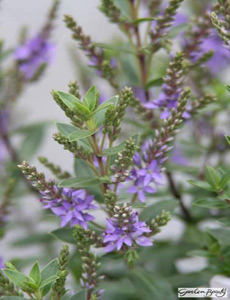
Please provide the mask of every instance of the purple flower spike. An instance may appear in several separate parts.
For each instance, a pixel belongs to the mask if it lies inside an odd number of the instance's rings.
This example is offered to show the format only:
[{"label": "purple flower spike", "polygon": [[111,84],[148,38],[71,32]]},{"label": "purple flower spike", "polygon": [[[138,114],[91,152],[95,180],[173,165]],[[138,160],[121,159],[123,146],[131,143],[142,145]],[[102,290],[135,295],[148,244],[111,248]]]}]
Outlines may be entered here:
[{"label": "purple flower spike", "polygon": [[62,188],[60,195],[57,199],[51,199],[53,200],[48,199],[46,192],[41,192],[44,196],[41,201],[46,204],[43,208],[49,208],[56,215],[61,219],[61,227],[65,227],[69,222],[71,226],[77,225],[81,225],[85,230],[87,227],[87,222],[94,220],[93,216],[87,213],[87,210],[96,209],[97,207],[92,204],[93,196],[87,194],[85,190],[75,190],[67,188]]},{"label": "purple flower spike", "polygon": [[33,38],[29,40],[26,40],[25,43],[17,48],[14,54],[14,56],[18,63],[19,67],[19,69],[23,74],[27,80],[28,80],[32,79],[38,70],[43,64],[47,64],[50,63],[52,56],[54,48],[54,45],[50,43],[47,39],[40,35],[38,35]]},{"label": "purple flower spike", "polygon": [[125,203],[122,207],[116,207],[116,214],[112,218],[107,220],[107,228],[104,234],[104,243],[106,243],[105,252],[110,252],[116,250],[118,251],[125,247],[131,247],[136,245],[145,246],[150,246],[153,244],[150,238],[147,237],[143,234],[151,232],[151,231],[144,222],[140,222],[138,216],[138,212],[133,212],[131,207],[127,207]]}]

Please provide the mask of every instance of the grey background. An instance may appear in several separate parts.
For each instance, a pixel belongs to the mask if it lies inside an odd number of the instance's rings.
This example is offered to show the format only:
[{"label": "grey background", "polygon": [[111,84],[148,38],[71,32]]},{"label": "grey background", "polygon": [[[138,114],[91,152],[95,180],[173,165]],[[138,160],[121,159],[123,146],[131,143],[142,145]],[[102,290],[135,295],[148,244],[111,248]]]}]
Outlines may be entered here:
[{"label": "grey background", "polygon": [[[64,14],[71,14],[94,40],[98,42],[104,42],[108,40],[117,33],[116,26],[108,23],[105,17],[98,10],[99,0],[62,0],[58,15],[56,22],[56,28],[53,35],[53,41],[56,45],[56,54],[53,62],[46,72],[45,76],[37,83],[29,87],[20,98],[16,107],[17,113],[17,118],[16,122],[20,124],[49,120],[57,121],[61,122],[66,120],[64,115],[52,99],[49,92],[53,89],[66,90],[68,82],[76,78],[76,68],[73,67],[69,50],[72,46],[77,48],[77,44],[72,42],[70,31],[66,29],[62,20]],[[52,4],[51,0],[5,0],[1,1],[0,20],[0,37],[6,41],[6,46],[14,46],[21,27],[25,25],[30,26],[30,34],[33,35],[38,32],[46,17],[47,10]],[[20,219],[21,214],[26,221],[23,225],[28,231],[39,230],[47,231],[52,229],[49,224],[39,222],[39,217],[37,213],[41,207],[37,200],[30,197],[23,199],[25,204],[23,210],[15,212],[13,218]],[[52,140],[51,135],[55,130],[53,125],[48,132],[44,143],[38,153],[53,159],[66,169],[71,168],[72,160],[71,156],[66,152]],[[4,241],[0,241],[0,256],[4,256],[4,259],[9,259],[16,254],[21,257],[25,257],[27,253],[30,254],[42,251],[42,247],[34,247],[21,250],[16,253],[14,248],[9,245],[12,240],[24,234],[21,230],[14,229],[9,232]],[[178,262],[178,268],[185,272],[196,270],[205,266],[205,259],[197,258],[189,258],[182,261]],[[174,239],[178,238],[183,231],[183,227],[180,221],[174,219],[163,233],[158,238],[169,237]],[[212,284],[214,286],[224,286],[222,279],[218,277]],[[39,165],[36,160],[33,162]],[[38,221],[36,225],[34,219]],[[35,223],[34,227],[29,227]]]}]

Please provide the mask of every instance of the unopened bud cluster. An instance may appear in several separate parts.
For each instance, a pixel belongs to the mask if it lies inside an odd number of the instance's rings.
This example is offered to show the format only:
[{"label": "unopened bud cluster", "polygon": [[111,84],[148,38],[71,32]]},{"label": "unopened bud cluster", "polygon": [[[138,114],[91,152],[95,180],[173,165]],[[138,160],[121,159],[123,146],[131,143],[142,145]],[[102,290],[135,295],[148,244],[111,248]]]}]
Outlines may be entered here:
[{"label": "unopened bud cluster", "polygon": [[184,0],[170,0],[169,5],[164,11],[162,16],[158,17],[156,26],[152,32],[150,33],[151,41],[152,41],[151,46],[151,50],[154,52],[158,51],[162,45],[162,43],[161,38],[165,36],[168,32],[169,29],[174,21],[177,10],[180,6],[183,1]]},{"label": "unopened bud cluster", "polygon": [[[219,3],[218,11],[216,11],[212,12],[211,17],[213,25],[215,26],[219,35],[223,41],[224,43],[224,47],[226,47],[226,49],[230,51],[230,5],[229,1],[225,0],[225,1],[220,0]],[[222,14],[221,15],[221,17],[218,16],[218,13]]]},{"label": "unopened bud cluster", "polygon": [[54,140],[60,144],[61,145],[63,145],[64,149],[69,151],[74,154],[74,155],[78,157],[78,156],[83,159],[87,159],[87,158],[89,154],[86,150],[75,141],[70,142],[68,138],[59,133],[57,133],[53,135]]},{"label": "unopened bud cluster", "polygon": [[78,250],[81,256],[82,262],[83,262],[82,267],[81,283],[82,287],[86,288],[93,291],[98,287],[99,282],[103,279],[104,279],[104,276],[100,276],[99,277],[98,272],[100,265],[101,264],[97,262],[97,256],[90,252],[90,246],[98,243],[98,240],[94,240],[96,234],[84,229],[80,226],[75,226],[74,228],[73,235],[76,241]]},{"label": "unopened bud cluster", "polygon": [[170,213],[163,210],[163,211],[152,220],[150,224],[150,228],[152,232],[150,235],[154,235],[160,232],[161,231],[160,227],[166,226],[169,221],[170,221],[171,217],[170,218]]},{"label": "unopened bud cluster", "polygon": [[71,110],[62,102],[57,92],[56,91],[52,91],[52,94],[53,98],[55,101],[64,112],[67,117],[72,121],[72,123],[78,127],[81,127],[83,123],[82,124],[82,120]]},{"label": "unopened bud cluster", "polygon": [[58,277],[54,284],[52,288],[53,294],[53,296],[55,296],[59,297],[65,294],[66,291],[65,288],[66,279],[68,274],[67,270],[67,266],[69,259],[69,247],[66,245],[64,245],[60,253],[59,262],[59,267],[58,271],[57,276]]},{"label": "unopened bud cluster", "polygon": [[121,92],[120,96],[119,97],[118,104],[114,107],[109,108],[106,113],[105,116],[104,126],[103,131],[104,134],[108,133],[108,134],[112,140],[116,140],[121,129],[120,125],[122,120],[124,117],[127,106],[133,101],[134,97],[131,88],[125,87]]},{"label": "unopened bud cluster", "polygon": [[159,130],[155,130],[155,137],[153,140],[152,152],[151,159],[155,158],[160,159],[166,159],[166,158],[165,154],[172,149],[172,148],[167,145],[173,141],[175,136],[178,132],[178,128],[177,128],[183,121],[183,117],[182,117],[184,110],[185,112],[187,102],[189,97],[190,97],[190,90],[189,88],[185,88],[182,92],[179,99],[178,98],[178,103],[176,109],[173,108],[171,112],[171,116],[167,119],[164,120],[164,124],[162,128]]},{"label": "unopened bud cluster", "polygon": [[125,181],[125,180],[129,175],[129,168],[133,163],[133,157],[138,148],[138,147],[135,142],[131,137],[130,139],[126,141],[126,143],[125,147],[122,151],[118,153],[118,158],[114,161],[114,165],[112,167],[111,165],[111,170],[115,175],[116,178],[120,181]]}]

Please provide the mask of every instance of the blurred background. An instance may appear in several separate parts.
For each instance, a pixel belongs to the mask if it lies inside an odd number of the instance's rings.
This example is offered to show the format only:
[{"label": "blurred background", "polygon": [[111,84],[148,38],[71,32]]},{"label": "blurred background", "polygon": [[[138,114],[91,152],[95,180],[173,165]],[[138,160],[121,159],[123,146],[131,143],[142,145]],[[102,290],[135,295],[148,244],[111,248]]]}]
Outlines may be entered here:
[{"label": "blurred background", "polygon": [[[78,49],[77,43],[71,40],[71,33],[65,26],[63,19],[63,14],[71,14],[84,29],[91,36],[93,41],[106,43],[105,42],[111,41],[111,37],[115,38],[121,35],[116,26],[108,22],[106,18],[97,8],[100,2],[99,0],[86,0],[82,1],[70,0],[63,0],[58,11],[58,16],[55,22],[55,28],[52,35],[52,40],[55,45],[55,55],[52,62],[38,82],[29,85],[17,101],[15,117],[15,126],[20,125],[20,126],[32,123],[50,121],[50,126],[46,133],[44,141],[31,162],[36,165],[39,169],[44,169],[35,157],[38,156],[45,156],[62,166],[64,170],[71,170],[72,166],[72,158],[67,151],[63,151],[62,147],[57,144],[52,138],[52,134],[56,131],[54,124],[56,122],[64,122],[67,120],[62,111],[53,100],[50,94],[52,89],[57,90],[67,91],[67,86],[70,80],[78,80],[77,66],[73,64],[73,51]],[[29,26],[29,35],[33,36],[39,31],[46,17],[47,12],[52,4],[52,0],[42,0],[38,1],[24,0],[6,0],[1,2],[0,35],[5,41],[6,48],[14,47],[17,42],[18,34],[23,26]],[[19,239],[25,235],[23,228],[28,232],[48,232],[57,227],[56,224],[48,221],[40,222],[40,216],[37,212],[42,208],[36,198],[30,195],[23,198],[24,205],[17,206],[17,209],[10,215],[10,219],[22,225],[19,229],[9,230],[4,239],[0,240],[0,254],[6,261],[16,255],[21,258],[25,258],[27,253],[32,256],[43,250],[43,244],[20,248],[11,247],[11,241]],[[206,258],[186,258],[177,262],[177,268],[183,272],[189,272],[198,271],[206,266]],[[160,233],[157,239],[168,237],[176,241],[184,232],[183,222],[174,217],[169,226]],[[100,81],[100,87],[109,94],[108,85],[106,81],[99,79]],[[80,59],[84,61],[85,57],[78,51]],[[224,75],[224,83],[228,83],[228,78]],[[219,285],[215,281],[214,285]]]}]

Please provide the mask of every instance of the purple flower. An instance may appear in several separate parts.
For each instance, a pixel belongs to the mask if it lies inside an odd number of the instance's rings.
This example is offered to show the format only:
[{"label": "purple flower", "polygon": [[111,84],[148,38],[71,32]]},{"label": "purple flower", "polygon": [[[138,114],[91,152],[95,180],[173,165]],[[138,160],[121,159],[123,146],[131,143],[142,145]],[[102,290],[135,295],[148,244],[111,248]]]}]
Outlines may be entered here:
[{"label": "purple flower", "polygon": [[211,59],[206,64],[211,72],[211,73],[216,74],[230,63],[230,54],[228,50],[224,47],[223,48],[223,43],[221,39],[218,35],[215,29],[214,28],[208,38],[204,39],[201,45],[201,52],[197,53],[196,52],[196,57],[198,57],[202,54],[211,50],[215,51]]},{"label": "purple flower", "polygon": [[[146,193],[156,193],[156,186],[163,184],[163,178],[161,174],[162,170],[161,171],[160,165],[165,161],[160,158],[148,161],[151,156],[152,140],[148,139],[142,145],[140,153],[135,153],[133,157],[133,161],[136,166],[131,170],[130,175],[128,179],[134,183],[127,189],[127,193],[136,194],[141,202],[146,202]],[[162,148],[166,146],[162,146]]]},{"label": "purple flower", "polygon": [[143,177],[143,181],[144,185],[148,185],[149,183],[153,181],[159,184],[163,183],[162,182],[162,176],[160,173],[160,172],[157,161],[155,160],[154,160],[144,168],[141,169],[137,171],[138,175],[142,177]]},{"label": "purple flower", "polygon": [[178,147],[175,147],[173,150],[172,156],[171,157],[171,161],[176,164],[183,166],[188,166],[189,164],[189,162]]},{"label": "purple flower", "polygon": [[68,222],[72,226],[79,224],[86,229],[87,227],[87,222],[94,220],[93,216],[87,213],[88,210],[94,209],[98,208],[92,204],[93,196],[87,194],[85,190],[81,189],[82,190],[75,190],[67,188],[59,189],[53,186],[57,193],[57,199],[50,199],[50,192],[41,192],[43,195],[42,202],[46,204],[43,208],[49,208],[56,215],[61,219],[61,227],[67,226]]},{"label": "purple flower", "polygon": [[105,251],[110,252],[116,249],[118,251],[125,247],[129,247],[137,245],[142,246],[152,246],[152,241],[147,237],[143,234],[151,232],[151,231],[144,222],[140,222],[138,216],[138,212],[133,212],[131,207],[123,206],[124,208],[110,219],[107,220],[107,228],[104,234],[104,243],[106,243]]},{"label": "purple flower", "polygon": [[0,257],[0,270],[4,268],[5,268],[4,261],[2,257]]},{"label": "purple flower", "polygon": [[33,38],[25,41],[25,43],[17,48],[15,51],[14,55],[16,60],[17,60],[19,67],[19,69],[23,74],[27,80],[31,80],[38,70],[43,64],[47,64],[50,63],[52,56],[54,48],[54,45],[49,42],[47,38],[46,38],[41,35],[38,35]]}]

